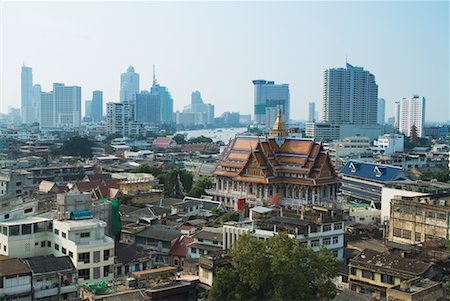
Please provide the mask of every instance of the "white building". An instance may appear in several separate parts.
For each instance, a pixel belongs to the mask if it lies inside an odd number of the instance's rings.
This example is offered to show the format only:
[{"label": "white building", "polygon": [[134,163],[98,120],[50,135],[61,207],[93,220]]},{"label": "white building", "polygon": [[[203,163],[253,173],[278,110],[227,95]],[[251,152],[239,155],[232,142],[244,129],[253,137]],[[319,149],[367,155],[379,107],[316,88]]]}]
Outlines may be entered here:
[{"label": "white building", "polygon": [[57,83],[53,83],[54,109],[54,117],[55,127],[60,128],[70,128],[79,127],[81,123],[81,87],[77,86],[66,86],[63,84]]},{"label": "white building", "polygon": [[24,263],[18,259],[13,257],[6,256],[0,255],[0,300],[31,301],[32,299],[32,277],[30,268]]},{"label": "white building", "polygon": [[135,72],[135,70],[133,66],[129,66],[127,70],[127,72],[121,74],[120,81],[121,84],[120,89],[120,102],[135,100],[136,94],[139,93],[139,74]]},{"label": "white building", "polygon": [[59,256],[69,255],[74,265],[78,271],[78,277],[80,282],[88,281],[113,280],[114,248],[114,240],[105,235],[106,223],[97,219],[63,220],[54,220],[43,217],[28,217],[26,218],[10,221],[0,222],[1,231],[0,238],[0,255],[14,256],[20,258],[25,258],[52,254],[58,257]]},{"label": "white building", "polygon": [[378,149],[380,151],[387,155],[390,155],[396,153],[402,153],[404,150],[404,135],[400,134],[386,134],[382,136],[379,136],[377,140],[374,141],[374,144]]},{"label": "white building", "polygon": [[400,108],[399,117],[400,115],[399,124],[399,131],[403,133],[409,137],[411,134],[411,128],[414,124],[417,130],[417,136],[422,138],[423,134],[423,128],[425,120],[425,97],[416,95],[414,95],[408,98],[402,98],[400,102]]},{"label": "white building", "polygon": [[259,80],[253,80],[254,88],[254,104],[255,122],[266,127],[271,127],[276,118],[278,109],[281,109],[284,121],[288,122],[290,117],[290,99],[289,84],[277,84],[273,81]]},{"label": "white building", "polygon": [[21,105],[22,123],[30,123],[34,122],[34,118],[33,103],[32,99],[33,97],[33,90],[32,71],[32,67],[22,66],[21,73]]},{"label": "white building", "polygon": [[343,165],[348,159],[362,159],[362,155],[365,154],[369,155],[369,153],[372,154],[370,142],[369,137],[352,136],[330,143],[329,152],[330,158],[333,162],[336,169],[340,169]]},{"label": "white building", "polygon": [[1,169],[0,174],[0,201],[5,198],[22,196],[31,195],[33,189],[38,187],[33,185],[32,173],[22,170]]},{"label": "white building", "polygon": [[123,136],[130,136],[139,134],[141,127],[141,123],[135,121],[135,105],[134,101],[124,101],[126,102],[117,103],[111,102],[107,103],[107,134],[119,134]]},{"label": "white building", "polygon": [[316,120],[316,119],[315,102],[309,102],[308,107],[308,121],[311,122],[315,122]]},{"label": "white building", "polygon": [[400,103],[399,101],[395,101],[394,104],[394,128],[399,129],[400,119]]}]

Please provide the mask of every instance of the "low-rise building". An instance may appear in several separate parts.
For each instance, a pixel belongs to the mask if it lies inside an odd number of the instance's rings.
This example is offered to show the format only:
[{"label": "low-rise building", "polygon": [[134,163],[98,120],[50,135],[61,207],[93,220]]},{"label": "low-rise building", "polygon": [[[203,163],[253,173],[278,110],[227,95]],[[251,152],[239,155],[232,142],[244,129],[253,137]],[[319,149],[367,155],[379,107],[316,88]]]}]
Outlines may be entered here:
[{"label": "low-rise building", "polygon": [[387,134],[378,137],[374,144],[377,149],[381,152],[387,155],[390,155],[396,153],[402,153],[404,150],[404,135],[400,134]]},{"label": "low-rise building", "polygon": [[387,289],[387,299],[395,301],[435,301],[444,300],[445,296],[445,291],[442,282],[438,282],[427,279],[423,279],[419,277],[413,279],[404,281],[398,285]]},{"label": "low-rise building", "polygon": [[33,182],[31,173],[23,170],[18,170],[2,169],[0,172],[0,201],[4,199],[9,197],[30,196],[37,187]]},{"label": "low-rise building", "polygon": [[32,301],[32,280],[31,282],[32,274],[30,268],[24,263],[17,258],[1,255],[0,256],[0,299],[7,301],[13,300],[28,301]]}]

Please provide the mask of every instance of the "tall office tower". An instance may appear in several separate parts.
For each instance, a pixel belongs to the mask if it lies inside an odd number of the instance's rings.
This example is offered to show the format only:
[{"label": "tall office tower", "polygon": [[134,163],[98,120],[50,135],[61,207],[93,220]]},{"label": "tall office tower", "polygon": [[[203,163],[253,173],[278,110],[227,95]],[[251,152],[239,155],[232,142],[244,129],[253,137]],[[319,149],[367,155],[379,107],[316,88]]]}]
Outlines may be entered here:
[{"label": "tall office tower", "polygon": [[400,121],[400,101],[395,101],[394,104],[394,128],[399,129]]},{"label": "tall office tower", "polygon": [[204,102],[201,96],[201,94],[198,90],[191,92],[191,104],[185,108],[184,112],[190,112],[194,113],[195,117],[195,125],[203,125],[201,126],[212,125],[214,122],[214,105]]},{"label": "tall office tower", "polygon": [[91,116],[93,120],[93,121],[98,122],[102,120],[103,118],[103,92],[98,90],[94,91],[93,90],[92,102],[91,106],[92,110],[91,111]]},{"label": "tall office tower", "polygon": [[161,112],[161,95],[152,95],[147,91],[143,91],[143,92],[136,94],[136,107],[135,111],[136,121],[140,122],[149,123],[156,125],[159,125],[162,119]]},{"label": "tall office tower", "polygon": [[70,128],[79,127],[81,122],[81,87],[77,86],[66,86],[60,83],[54,83],[53,86],[54,106],[54,110],[55,126],[58,128]]},{"label": "tall office tower", "polygon": [[315,122],[316,116],[315,106],[315,102],[309,102],[308,109],[309,110],[308,113],[309,113],[308,116],[308,121],[311,122]]},{"label": "tall office tower", "polygon": [[39,122],[40,118],[40,113],[41,93],[41,85],[37,84],[35,84],[34,86],[33,84],[32,97],[33,117],[33,122]]},{"label": "tall office tower", "polygon": [[210,125],[214,124],[215,114],[215,106],[212,104],[208,104],[210,103],[206,104],[206,122],[209,126]]},{"label": "tall office tower", "polygon": [[364,125],[377,125],[377,111],[378,87],[375,81],[375,77],[369,71],[365,70],[361,67],[355,67],[347,63],[345,68],[332,68],[324,71],[323,110],[323,120],[330,123]]},{"label": "tall office tower", "polygon": [[423,128],[425,120],[425,97],[416,95],[414,95],[408,98],[402,98],[400,101],[400,108],[399,130],[407,136],[411,136],[411,128],[414,124],[417,130],[417,136],[422,138],[423,134]]},{"label": "tall office tower", "polygon": [[54,99],[53,92],[41,92],[41,96],[40,97],[41,101],[40,110],[40,119],[39,123],[40,125],[40,129],[51,129],[55,128],[54,109]]},{"label": "tall office tower", "polygon": [[134,101],[127,101],[119,103],[112,103],[114,102],[107,103],[107,134],[119,134],[123,136],[127,136],[130,135],[135,118],[134,111],[135,113],[135,106]]},{"label": "tall office tower", "polygon": [[32,123],[34,119],[33,102],[32,96],[33,92],[32,67],[22,66],[21,73],[21,107],[22,123]]},{"label": "tall office tower", "polygon": [[85,100],[85,113],[84,117],[90,120],[92,119],[92,100]]},{"label": "tall office tower", "polygon": [[127,72],[121,74],[120,81],[121,81],[120,90],[120,100],[121,102],[133,100],[135,99],[135,94],[139,93],[139,74],[135,72],[135,70],[133,66],[129,66],[127,70]]},{"label": "tall office tower", "polygon": [[153,65],[153,83],[150,89],[150,94],[154,96],[158,96],[160,100],[160,120],[159,124],[171,124],[174,122],[173,117],[173,100],[171,95],[167,87],[159,85],[156,80],[155,68]]},{"label": "tall office tower", "polygon": [[277,115],[278,108],[280,108],[284,119],[287,123],[290,118],[290,101],[289,84],[277,84],[273,81],[259,80],[253,80],[254,88],[254,104],[255,122],[270,128],[272,127]]},{"label": "tall office tower", "polygon": [[377,123],[381,125],[384,125],[385,123],[385,100],[384,98],[380,98],[378,99],[377,114]]}]

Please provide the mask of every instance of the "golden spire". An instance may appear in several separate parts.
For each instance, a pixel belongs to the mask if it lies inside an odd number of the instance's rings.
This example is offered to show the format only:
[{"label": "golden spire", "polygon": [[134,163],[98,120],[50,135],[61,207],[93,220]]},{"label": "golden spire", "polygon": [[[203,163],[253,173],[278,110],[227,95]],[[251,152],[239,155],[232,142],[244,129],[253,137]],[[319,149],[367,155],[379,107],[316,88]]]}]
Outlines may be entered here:
[{"label": "golden spire", "polygon": [[272,129],[269,134],[272,137],[286,137],[288,136],[288,132],[284,124],[280,108],[278,108],[278,111],[276,119]]}]

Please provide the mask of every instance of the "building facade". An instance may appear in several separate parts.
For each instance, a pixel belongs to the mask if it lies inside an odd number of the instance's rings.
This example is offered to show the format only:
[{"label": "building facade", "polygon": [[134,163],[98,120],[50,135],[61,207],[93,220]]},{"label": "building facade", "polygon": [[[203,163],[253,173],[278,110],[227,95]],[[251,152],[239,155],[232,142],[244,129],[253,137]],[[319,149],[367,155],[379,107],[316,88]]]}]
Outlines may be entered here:
[{"label": "building facade", "polygon": [[136,117],[136,121],[145,123],[149,123],[155,125],[159,125],[161,121],[161,104],[162,104],[160,95],[153,95],[148,92],[144,92],[136,94],[136,107],[135,111]]},{"label": "building facade", "polygon": [[98,122],[102,120],[103,118],[103,92],[98,90],[94,91],[93,92],[91,106],[91,115],[92,119],[94,122]]},{"label": "building facade", "polygon": [[107,134],[119,134],[123,136],[130,136],[139,134],[141,125],[135,121],[135,101],[127,101],[119,103],[112,103],[114,102],[107,103]]},{"label": "building facade", "polygon": [[256,123],[270,128],[270,127],[274,122],[276,118],[278,109],[281,109],[284,120],[289,121],[290,115],[290,99],[289,84],[277,84],[273,81],[259,80],[253,80],[254,90],[254,107],[255,121]]},{"label": "building facade", "polygon": [[417,95],[414,95],[408,98],[401,98],[399,105],[399,131],[407,136],[411,136],[411,131],[412,125],[416,127],[418,137],[423,137],[423,128],[425,121],[425,97]]},{"label": "building facade", "polygon": [[32,123],[34,119],[33,102],[33,92],[32,67],[22,66],[21,73],[21,105],[22,123]]},{"label": "building facade", "polygon": [[81,123],[81,87],[75,86],[66,86],[63,84],[57,83],[53,83],[53,93],[54,101],[53,105],[54,109],[54,127],[59,128],[70,128],[79,127]]},{"label": "building facade", "polygon": [[379,98],[377,104],[377,123],[381,125],[384,125],[385,123],[385,99],[383,98]]},{"label": "building facade", "polygon": [[124,102],[134,100],[135,98],[135,94],[139,93],[139,74],[135,72],[135,70],[133,66],[129,66],[126,72],[121,74],[120,79],[120,102]]},{"label": "building facade", "polygon": [[316,120],[316,119],[315,102],[309,102],[308,107],[308,121],[311,122],[315,122]]}]

